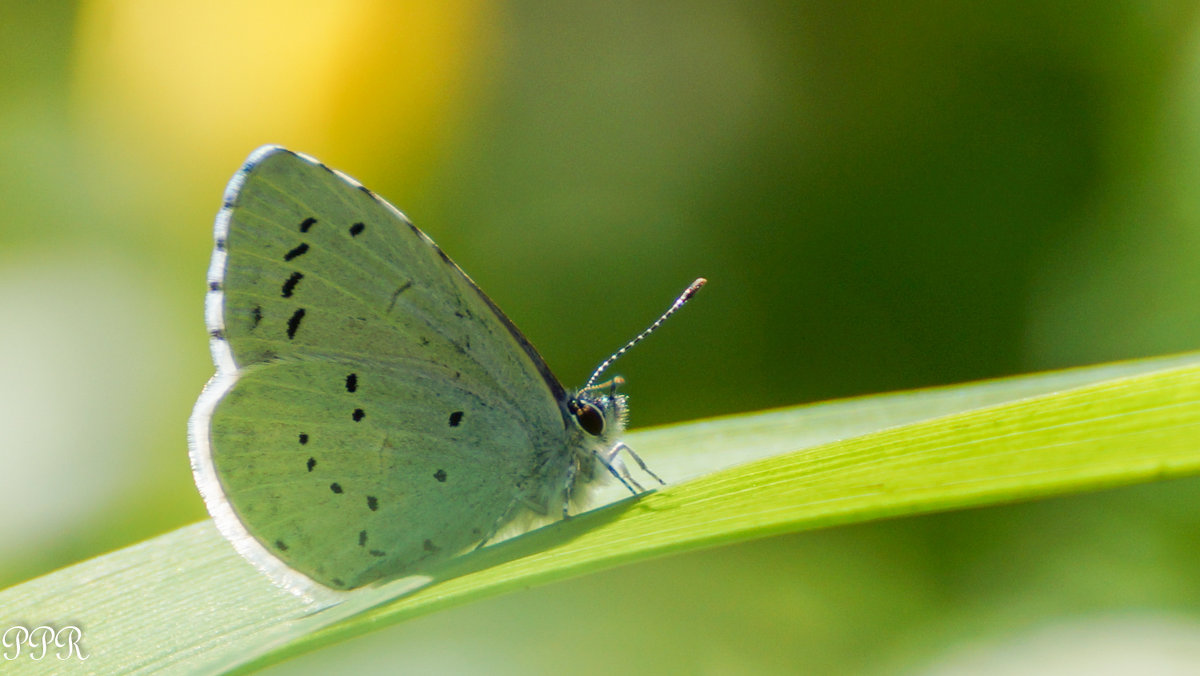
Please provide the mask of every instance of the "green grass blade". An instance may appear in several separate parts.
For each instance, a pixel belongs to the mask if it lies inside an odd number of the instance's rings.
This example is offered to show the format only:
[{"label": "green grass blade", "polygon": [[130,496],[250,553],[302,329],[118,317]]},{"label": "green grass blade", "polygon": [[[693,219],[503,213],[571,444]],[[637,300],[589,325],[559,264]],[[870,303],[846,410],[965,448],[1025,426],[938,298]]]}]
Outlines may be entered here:
[{"label": "green grass blade", "polygon": [[[1193,354],[943,388],[854,399],[680,425],[630,434],[630,443],[673,485],[636,500],[629,499],[465,556],[437,575],[441,582],[416,591],[404,581],[354,594],[332,608],[304,601],[278,589],[237,556],[206,521],[0,591],[0,625],[74,624],[82,629],[87,661],[70,665],[76,673],[207,673],[252,669],[310,649],[442,608],[503,592],[665,554],[770,535],[912,514],[1003,503],[1200,473],[1200,355]],[[24,657],[4,662],[6,673],[43,673],[49,664]]]}]

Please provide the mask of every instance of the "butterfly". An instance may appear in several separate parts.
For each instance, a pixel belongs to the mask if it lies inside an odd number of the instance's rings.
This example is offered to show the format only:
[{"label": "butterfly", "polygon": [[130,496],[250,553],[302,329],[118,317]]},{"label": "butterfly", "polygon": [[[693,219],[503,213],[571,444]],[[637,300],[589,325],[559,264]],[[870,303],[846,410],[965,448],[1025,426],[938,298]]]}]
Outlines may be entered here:
[{"label": "butterfly", "polygon": [[628,408],[620,377],[597,385],[598,376],[619,356],[677,311],[706,281],[698,278],[656,322],[599,366],[581,390],[567,391],[523,334],[447,255],[397,209],[353,179],[305,155],[272,145],[254,151],[227,186],[215,227],[215,247],[208,275],[206,318],[216,373],[202,392],[189,423],[190,458],[196,483],[217,526],[242,554],[285,586],[319,585],[342,591],[403,575],[482,545],[521,513],[567,513],[573,495],[602,475],[613,475],[634,493],[643,490],[623,463],[623,455],[661,482],[620,438]]}]

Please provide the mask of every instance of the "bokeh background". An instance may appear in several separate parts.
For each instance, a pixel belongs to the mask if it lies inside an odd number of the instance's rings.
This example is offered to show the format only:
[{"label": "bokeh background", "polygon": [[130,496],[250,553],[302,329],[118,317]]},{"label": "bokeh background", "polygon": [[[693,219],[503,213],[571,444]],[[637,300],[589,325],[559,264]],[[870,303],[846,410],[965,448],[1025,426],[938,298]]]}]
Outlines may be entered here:
[{"label": "bokeh background", "polygon": [[[1200,3],[1183,1],[947,3],[737,2],[153,2],[0,0],[0,588],[206,517],[189,474],[184,422],[211,368],[202,310],[212,222],[226,181],[258,144],[282,143],[348,172],[400,207],[454,257],[525,332],[566,384],[579,383],[599,360],[646,324],[696,275],[712,281],[694,304],[622,361],[636,427],[845,396],[1195,349],[1200,336]],[[1177,481],[1098,494],[788,536],[652,561],[442,612],[277,667],[270,673],[455,673],[1033,673],[1102,673],[1101,668],[1149,673],[1200,662],[1200,481]]]}]

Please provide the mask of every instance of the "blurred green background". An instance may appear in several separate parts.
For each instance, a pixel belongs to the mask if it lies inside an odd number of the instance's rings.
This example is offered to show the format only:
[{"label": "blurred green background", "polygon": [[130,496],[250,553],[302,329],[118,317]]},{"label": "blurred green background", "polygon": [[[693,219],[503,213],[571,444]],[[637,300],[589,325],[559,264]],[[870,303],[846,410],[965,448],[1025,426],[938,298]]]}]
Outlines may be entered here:
[{"label": "blurred green background", "polygon": [[[569,386],[649,321],[696,275],[712,282],[685,313],[621,361],[636,427],[845,396],[1194,349],[1200,337],[1200,4],[1191,1],[1002,3],[678,2],[24,2],[1,0],[0,21],[0,588],[206,517],[188,469],[184,422],[211,369],[202,309],[213,219],[226,181],[258,144],[279,142],[348,172],[407,212],[506,310]],[[279,666],[272,673],[364,672],[613,673],[1033,673],[1019,666],[1059,664],[1054,673],[1098,673],[1088,666],[1200,664],[1199,481],[1178,481],[1087,496],[789,536],[653,561],[443,612]]]}]

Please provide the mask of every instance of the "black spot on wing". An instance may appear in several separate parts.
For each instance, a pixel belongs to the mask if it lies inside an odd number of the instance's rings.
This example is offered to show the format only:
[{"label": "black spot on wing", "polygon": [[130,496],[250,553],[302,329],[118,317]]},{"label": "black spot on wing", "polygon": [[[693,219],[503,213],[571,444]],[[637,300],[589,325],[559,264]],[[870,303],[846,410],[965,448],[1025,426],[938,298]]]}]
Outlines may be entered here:
[{"label": "black spot on wing", "polygon": [[457,427],[461,422],[464,414],[463,411],[455,411],[450,414],[449,419],[449,426],[453,427]]},{"label": "black spot on wing", "polygon": [[215,241],[215,249],[218,251],[225,251],[226,247],[226,241],[223,237]]},{"label": "black spot on wing", "polygon": [[391,299],[387,308],[387,312],[390,313],[393,309],[398,298],[401,294],[412,287],[412,280],[406,282],[393,292]]},{"label": "black spot on wing", "polygon": [[286,253],[284,257],[284,261],[290,261],[306,253],[309,249],[309,245],[303,242]]},{"label": "black spot on wing", "polygon": [[361,222],[356,222],[348,229],[352,237],[356,237],[364,231],[365,225]]},{"label": "black spot on wing", "polygon": [[365,546],[368,538],[367,530],[361,530],[359,533],[358,544],[360,547]]},{"label": "black spot on wing", "polygon": [[282,286],[281,292],[283,298],[288,298],[292,296],[297,285],[303,278],[303,274],[297,271],[292,273]]},{"label": "black spot on wing", "polygon": [[339,483],[335,482],[330,484],[330,488],[333,493],[338,494],[343,494],[343,489]]},{"label": "black spot on wing", "polygon": [[293,339],[305,314],[305,310],[301,308],[295,311],[288,321],[287,335],[289,339]]},{"label": "black spot on wing", "polygon": [[355,408],[352,414],[352,419],[356,422],[361,421],[365,416],[364,410],[360,408]]},{"label": "black spot on wing", "polygon": [[310,217],[307,218],[299,224],[299,231],[302,233],[306,233],[310,230],[313,225],[317,223],[317,219]]},{"label": "black spot on wing", "polygon": [[367,496],[367,504],[368,508],[372,511],[378,511],[378,499],[374,496]]},{"label": "black spot on wing", "polygon": [[301,445],[307,444],[310,436],[306,433],[300,433],[298,436],[298,440]]},{"label": "black spot on wing", "polygon": [[346,390],[351,393],[356,391],[358,382],[356,373],[351,373],[346,376],[345,383]]},{"label": "black spot on wing", "polygon": [[279,551],[287,551],[288,547],[285,542],[280,539],[277,539],[274,544]]},{"label": "black spot on wing", "polygon": [[315,458],[309,457],[306,464],[307,470],[311,473],[317,464]]},{"label": "black spot on wing", "polygon": [[434,542],[430,539],[425,539],[423,543],[423,548],[426,552],[433,553],[439,551],[440,548],[436,546]]},{"label": "black spot on wing", "polygon": [[260,323],[262,319],[262,311],[261,306],[256,305],[252,310],[252,323],[250,329],[252,331],[257,328]]},{"label": "black spot on wing", "polygon": [[436,480],[440,482],[445,482],[447,479],[447,474],[444,469],[438,469],[433,475]]},{"label": "black spot on wing", "polygon": [[370,555],[376,557],[382,557],[386,555],[384,551],[372,549],[368,551]]},{"label": "black spot on wing", "polygon": [[209,291],[219,291],[221,288],[221,283],[218,281],[214,281],[209,283]]}]

